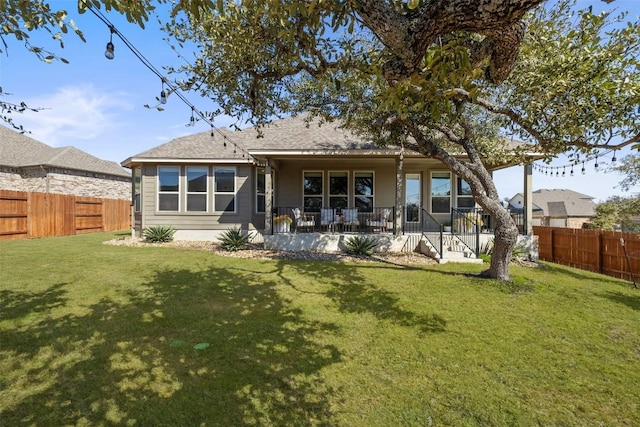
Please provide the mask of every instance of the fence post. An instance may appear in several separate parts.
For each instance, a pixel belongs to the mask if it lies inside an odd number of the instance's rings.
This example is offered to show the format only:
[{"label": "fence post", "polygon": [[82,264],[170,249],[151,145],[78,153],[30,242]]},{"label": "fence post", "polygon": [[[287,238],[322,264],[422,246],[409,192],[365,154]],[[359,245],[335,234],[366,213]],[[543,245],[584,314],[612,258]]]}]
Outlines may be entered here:
[{"label": "fence post", "polygon": [[555,229],[553,228],[551,228],[550,239],[550,254],[551,262],[556,262],[554,250],[554,235]]}]

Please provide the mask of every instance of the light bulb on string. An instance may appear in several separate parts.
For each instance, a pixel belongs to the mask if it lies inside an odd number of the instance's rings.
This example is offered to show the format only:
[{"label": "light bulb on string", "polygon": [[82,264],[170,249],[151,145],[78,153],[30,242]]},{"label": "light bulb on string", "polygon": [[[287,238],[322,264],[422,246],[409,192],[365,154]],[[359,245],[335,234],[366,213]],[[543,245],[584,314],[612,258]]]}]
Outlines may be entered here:
[{"label": "light bulb on string", "polygon": [[211,132],[210,134],[213,139],[214,137],[214,128],[212,124],[211,127]]},{"label": "light bulb on string", "polygon": [[616,150],[614,150],[612,159],[611,160],[612,163],[616,163],[617,159],[616,156]]},{"label": "light bulb on string", "polygon": [[581,172],[583,176],[584,174],[585,176],[586,172],[585,166],[583,161],[582,163],[582,167]]},{"label": "light bulb on string", "polygon": [[595,163],[594,167],[596,172],[599,171],[598,156],[596,156]]},{"label": "light bulb on string", "polygon": [[558,168],[556,168],[556,172],[555,176],[558,177],[559,177],[559,173]]},{"label": "light bulb on string", "polygon": [[223,146],[226,147],[227,147],[227,143],[226,141],[227,139],[226,134],[223,139]]},{"label": "light bulb on string", "polygon": [[161,81],[162,83],[162,89],[160,95],[160,103],[162,104],[166,104],[167,102],[167,95],[164,89],[164,85],[165,81],[163,77]]},{"label": "light bulb on string", "polygon": [[114,59],[115,54],[114,53],[114,45],[112,42],[112,36],[116,29],[112,26],[109,27],[110,31],[110,39],[108,43],[106,45],[105,52],[104,54],[106,58],[110,60]]},{"label": "light bulb on string", "polygon": [[570,176],[573,177],[574,175],[574,166],[573,164],[571,165]]},{"label": "light bulb on string", "polygon": [[566,173],[566,166],[563,166],[562,178],[563,177],[565,177]]}]

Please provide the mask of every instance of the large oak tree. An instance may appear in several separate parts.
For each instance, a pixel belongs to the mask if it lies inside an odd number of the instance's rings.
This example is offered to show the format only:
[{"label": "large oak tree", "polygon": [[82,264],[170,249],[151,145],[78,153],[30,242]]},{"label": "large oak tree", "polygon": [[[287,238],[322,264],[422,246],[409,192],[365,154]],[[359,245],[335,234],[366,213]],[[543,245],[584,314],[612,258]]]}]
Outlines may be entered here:
[{"label": "large oak tree", "polygon": [[[164,28],[178,44],[197,51],[196,63],[174,71],[189,75],[182,88],[196,90],[215,101],[222,112],[261,125],[276,116],[308,110],[329,120],[339,118],[344,125],[383,144],[399,145],[439,160],[470,184],[476,202],[495,218],[495,249],[487,276],[508,281],[508,265],[518,232],[514,223],[502,205],[488,169],[496,159],[509,155],[517,161],[522,153],[501,151],[500,135],[510,135],[530,144],[528,148],[550,156],[569,150],[583,156],[597,148],[612,148],[640,142],[639,22],[611,26],[626,17],[575,10],[573,1],[565,0],[541,8],[542,0],[390,0],[386,1],[288,0],[223,1],[183,0],[175,4]],[[152,7],[151,2],[126,2],[119,0],[80,0],[78,8],[101,7],[123,11],[131,22],[143,23]],[[465,161],[455,155],[465,153]],[[10,5],[24,2],[9,0]]]}]

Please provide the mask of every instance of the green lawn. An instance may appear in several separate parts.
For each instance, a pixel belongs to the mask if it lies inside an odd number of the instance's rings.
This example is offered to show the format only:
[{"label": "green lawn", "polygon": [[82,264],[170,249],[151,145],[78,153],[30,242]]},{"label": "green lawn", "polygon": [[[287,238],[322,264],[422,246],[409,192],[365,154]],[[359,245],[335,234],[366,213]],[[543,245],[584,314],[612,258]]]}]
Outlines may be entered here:
[{"label": "green lawn", "polygon": [[597,426],[640,425],[640,292],[622,281],[554,265],[536,269],[512,267],[513,286],[473,277],[483,266],[455,265],[408,267],[379,263],[339,263],[228,258],[208,252],[166,248],[136,248],[103,245],[114,233],[59,238],[0,242],[0,424],[9,426],[112,425],[171,426],[309,425],[350,426],[504,425],[511,426]]}]

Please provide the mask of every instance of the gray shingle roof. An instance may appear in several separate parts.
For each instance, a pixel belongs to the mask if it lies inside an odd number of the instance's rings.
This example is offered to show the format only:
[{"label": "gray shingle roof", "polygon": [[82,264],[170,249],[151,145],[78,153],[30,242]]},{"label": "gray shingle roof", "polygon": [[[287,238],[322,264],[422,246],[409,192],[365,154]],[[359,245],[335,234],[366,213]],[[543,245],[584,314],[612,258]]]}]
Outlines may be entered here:
[{"label": "gray shingle roof", "polygon": [[268,150],[272,151],[305,150],[339,150],[362,149],[379,149],[369,142],[337,127],[337,123],[326,123],[321,126],[316,122],[306,123],[304,114],[273,122],[262,128],[260,134],[254,127],[238,131],[231,131],[223,128],[212,137],[210,131],[199,133],[178,138],[133,156],[136,159],[238,159],[242,158],[242,151]]},{"label": "gray shingle roof", "polygon": [[129,173],[121,168],[117,163],[100,159],[74,147],[51,147],[4,126],[0,126],[0,165],[16,168],[43,166],[63,168],[123,177],[130,177]]},{"label": "gray shingle roof", "polygon": [[534,203],[542,208],[545,216],[564,217],[589,217],[594,215],[595,204],[593,201],[593,197],[567,189],[542,189],[532,192],[532,198]]},{"label": "gray shingle roof", "polygon": [[[317,120],[309,122],[305,113],[297,116],[275,121],[265,126],[259,131],[254,128],[250,128],[237,131],[222,129],[212,137],[209,131],[181,137],[133,156],[121,163],[126,166],[137,161],[150,161],[162,159],[173,160],[212,160],[221,161],[242,159],[242,152],[254,154],[300,152],[307,154],[314,154],[342,152],[350,152],[355,149],[364,154],[399,154],[400,150],[396,148],[382,149],[367,139],[340,128],[338,122],[320,124]],[[517,143],[512,141],[505,141],[508,145]]]}]

